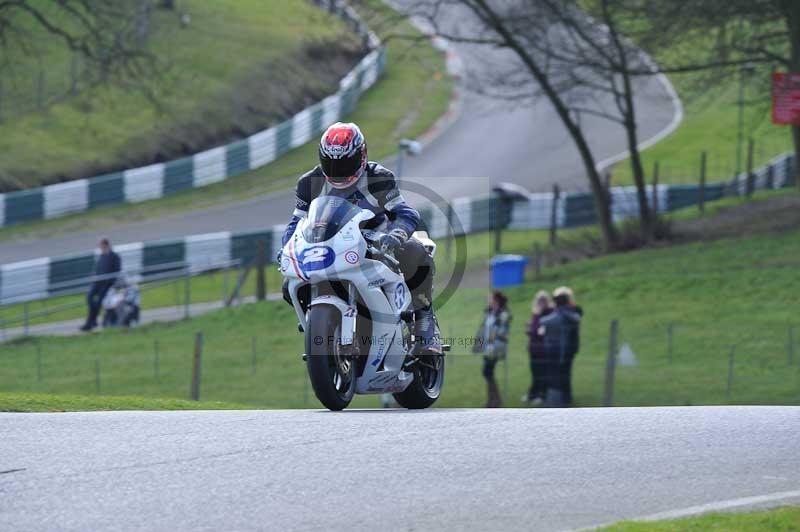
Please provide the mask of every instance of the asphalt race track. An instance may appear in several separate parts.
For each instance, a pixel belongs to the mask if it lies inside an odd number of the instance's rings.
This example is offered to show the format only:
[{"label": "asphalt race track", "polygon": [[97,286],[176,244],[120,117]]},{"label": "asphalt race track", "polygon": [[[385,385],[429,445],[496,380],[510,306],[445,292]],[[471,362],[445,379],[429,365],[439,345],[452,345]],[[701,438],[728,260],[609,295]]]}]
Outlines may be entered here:
[{"label": "asphalt race track", "polygon": [[746,504],[776,505],[800,502],[800,407],[689,407],[685,408],[448,410],[411,411],[329,411],[121,412],[58,414],[0,414],[0,530],[190,530],[566,530],[666,512],[667,516],[721,508],[744,508]]},{"label": "asphalt race track", "polygon": [[[460,99],[460,111],[444,132],[429,142],[420,156],[407,160],[403,180],[426,184],[444,199],[487,193],[494,182],[505,181],[517,183],[533,191],[549,190],[556,182],[565,190],[588,190],[583,167],[571,140],[548,102],[541,101],[525,106],[498,101],[464,89]],[[293,191],[284,191],[236,203],[201,209],[160,218],[127,223],[101,229],[32,240],[0,242],[0,263],[4,263],[88,251],[104,235],[117,244],[183,237],[191,234],[253,230],[287,222],[293,206]],[[660,79],[646,78],[640,81],[637,100],[639,134],[642,141],[659,137],[676,123],[676,104]],[[587,116],[581,120],[598,163],[621,153],[626,147],[623,128],[607,121]],[[460,44],[454,48],[467,68],[468,80],[477,77],[484,63],[501,64],[510,60],[506,54]],[[469,22],[467,14],[457,11],[446,14],[448,23],[460,27]],[[416,204],[423,199],[409,191],[409,200]],[[394,160],[385,163],[393,169]],[[310,169],[317,161],[309,161]]]}]

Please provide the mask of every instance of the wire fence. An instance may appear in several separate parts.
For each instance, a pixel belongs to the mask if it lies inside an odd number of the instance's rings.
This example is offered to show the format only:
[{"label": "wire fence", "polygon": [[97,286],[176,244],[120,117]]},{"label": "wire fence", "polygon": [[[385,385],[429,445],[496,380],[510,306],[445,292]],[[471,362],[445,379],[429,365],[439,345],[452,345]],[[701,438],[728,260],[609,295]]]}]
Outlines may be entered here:
[{"label": "wire fence", "polygon": [[[621,321],[615,347],[606,354],[605,365],[614,367],[612,375],[603,379],[604,390],[611,386],[613,392],[610,405],[643,405],[648,404],[681,405],[742,403],[747,404],[800,404],[800,360],[798,356],[798,325],[789,323],[772,323],[759,326],[744,323],[737,327],[727,324],[724,329],[701,323],[673,322],[647,327]],[[580,367],[580,353],[576,361],[581,383],[586,381],[586,370]],[[594,368],[601,364],[599,358],[588,363]]]},{"label": "wire fence", "polygon": [[[30,338],[5,349],[0,359],[0,389],[7,391],[192,398],[276,407],[308,407],[316,404],[299,350],[303,336],[278,335],[253,327],[254,334],[241,334],[241,329],[225,330],[228,320],[249,320],[247,307],[238,309],[221,327],[199,322],[195,332],[185,328],[176,333],[161,327],[135,335],[98,336],[84,340],[79,344]],[[650,327],[634,326],[621,319],[614,351],[607,351],[608,334],[584,333],[584,345],[574,361],[573,386],[576,406],[622,406],[726,404],[800,404],[800,326],[780,324],[760,329],[730,328],[728,337],[701,325],[683,322],[665,323]],[[448,376],[442,403],[451,406],[481,406],[485,399],[480,368],[482,357],[461,351],[447,356]],[[496,368],[506,406],[518,405],[517,397],[527,392],[530,378],[525,354],[511,352],[507,361]],[[614,360],[610,400],[608,374],[609,352]],[[201,337],[200,369],[194,368],[199,333]],[[366,397],[361,404],[378,406],[378,399]]]}]

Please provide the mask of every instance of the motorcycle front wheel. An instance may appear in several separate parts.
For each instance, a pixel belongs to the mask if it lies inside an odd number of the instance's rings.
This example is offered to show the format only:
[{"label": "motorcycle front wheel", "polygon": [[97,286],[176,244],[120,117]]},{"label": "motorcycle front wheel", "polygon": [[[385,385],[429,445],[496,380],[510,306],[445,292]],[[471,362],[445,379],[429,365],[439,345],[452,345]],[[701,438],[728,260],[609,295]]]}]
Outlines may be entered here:
[{"label": "motorcycle front wheel", "polygon": [[316,397],[329,410],[338,411],[347,407],[354,396],[356,380],[354,359],[350,356],[345,355],[340,344],[340,332],[341,316],[339,310],[329,305],[312,306],[308,314],[306,333],[307,370]]}]

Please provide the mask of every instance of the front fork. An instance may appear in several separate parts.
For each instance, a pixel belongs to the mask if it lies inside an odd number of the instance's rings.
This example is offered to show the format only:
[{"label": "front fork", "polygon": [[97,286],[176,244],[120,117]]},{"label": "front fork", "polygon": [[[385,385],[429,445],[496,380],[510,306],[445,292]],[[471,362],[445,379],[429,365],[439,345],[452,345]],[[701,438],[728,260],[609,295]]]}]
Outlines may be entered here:
[{"label": "front fork", "polygon": [[345,305],[341,299],[335,296],[337,300],[331,301],[320,301],[319,286],[315,284],[311,286],[310,299],[310,306],[316,303],[321,304],[331,304],[335,306],[339,309],[341,315],[340,334],[340,344],[343,346],[353,346],[355,337],[357,314],[357,292],[354,283],[347,283],[348,296]]}]

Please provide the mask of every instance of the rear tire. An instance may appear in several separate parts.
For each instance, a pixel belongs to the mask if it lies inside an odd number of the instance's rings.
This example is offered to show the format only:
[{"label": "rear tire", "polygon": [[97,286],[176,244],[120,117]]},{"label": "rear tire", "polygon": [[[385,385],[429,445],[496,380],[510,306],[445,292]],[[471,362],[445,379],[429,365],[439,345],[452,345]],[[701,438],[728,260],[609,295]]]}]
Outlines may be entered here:
[{"label": "rear tire", "polygon": [[[327,305],[318,305],[310,308],[307,321],[306,336],[307,369],[314,393],[320,402],[329,410],[338,411],[347,407],[354,396],[356,380],[355,360],[340,359],[340,333],[341,315],[337,308]],[[349,369],[342,374],[341,364],[346,365]]]},{"label": "rear tire", "polygon": [[434,365],[438,358],[438,370],[433,369],[416,363],[414,370],[414,378],[410,385],[402,392],[393,394],[396,401],[403,407],[409,409],[424,409],[433,405],[440,395],[444,380],[445,366],[445,359],[444,355],[422,355],[421,360],[427,364]]}]

